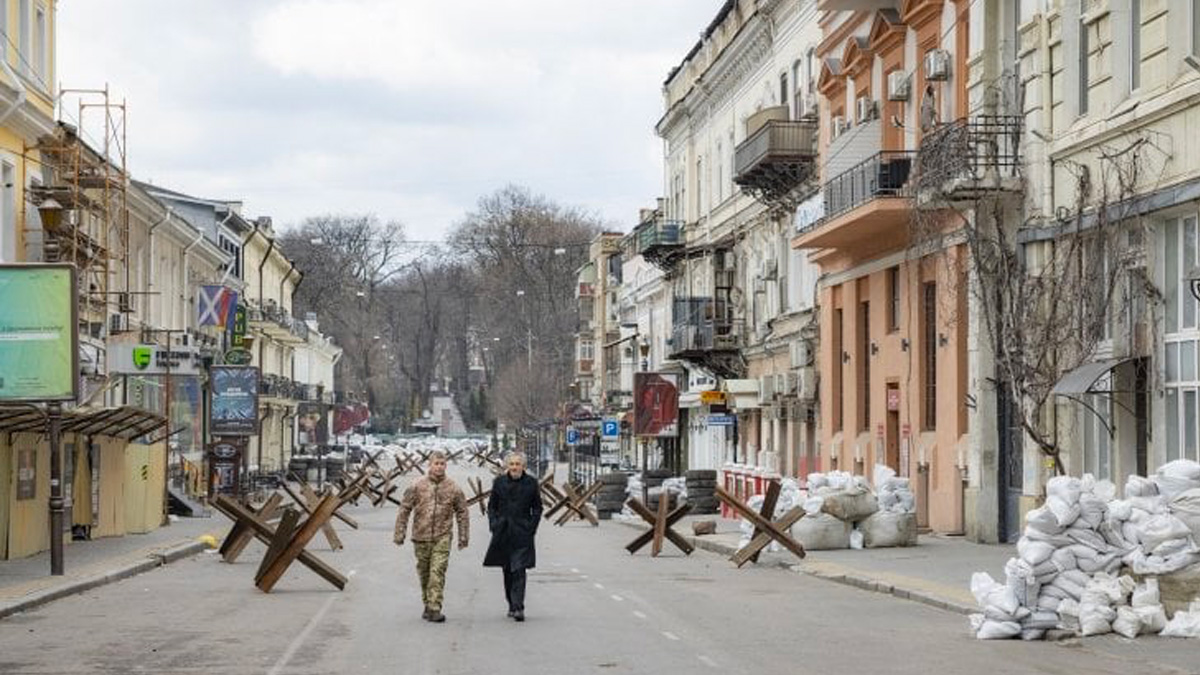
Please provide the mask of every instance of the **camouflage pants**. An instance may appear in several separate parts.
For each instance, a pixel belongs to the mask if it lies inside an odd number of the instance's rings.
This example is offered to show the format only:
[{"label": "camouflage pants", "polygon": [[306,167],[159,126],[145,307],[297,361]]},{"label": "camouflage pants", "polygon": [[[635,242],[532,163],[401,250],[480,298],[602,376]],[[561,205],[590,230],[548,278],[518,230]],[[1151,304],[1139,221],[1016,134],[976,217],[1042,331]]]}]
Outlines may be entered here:
[{"label": "camouflage pants", "polygon": [[449,559],[451,543],[451,535],[447,535],[437,540],[425,542],[413,542],[417,566],[418,577],[421,585],[424,604],[427,609],[440,611],[442,606],[445,577]]}]

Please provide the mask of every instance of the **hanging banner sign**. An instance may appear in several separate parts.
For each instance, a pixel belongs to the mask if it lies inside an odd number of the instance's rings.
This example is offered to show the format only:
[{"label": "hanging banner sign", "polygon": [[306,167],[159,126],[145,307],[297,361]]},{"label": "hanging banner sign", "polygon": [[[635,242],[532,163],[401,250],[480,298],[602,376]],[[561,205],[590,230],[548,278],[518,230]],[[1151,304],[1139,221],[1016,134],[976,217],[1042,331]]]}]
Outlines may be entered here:
[{"label": "hanging banner sign", "polygon": [[0,265],[0,329],[0,401],[76,401],[79,393],[78,329],[77,314],[77,283],[74,267],[69,265],[24,264],[20,265]]},{"label": "hanging banner sign", "polygon": [[210,430],[213,435],[242,436],[255,435],[258,431],[258,410],[259,372],[257,368],[241,366],[212,366],[211,371],[210,388],[211,394],[210,417]]}]

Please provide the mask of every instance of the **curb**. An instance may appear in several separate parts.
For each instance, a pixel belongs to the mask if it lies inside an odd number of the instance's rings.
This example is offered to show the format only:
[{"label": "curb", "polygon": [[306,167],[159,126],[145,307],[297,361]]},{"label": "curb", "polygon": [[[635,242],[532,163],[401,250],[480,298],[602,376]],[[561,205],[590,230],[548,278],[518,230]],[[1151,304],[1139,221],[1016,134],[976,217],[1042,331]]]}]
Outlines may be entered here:
[{"label": "curb", "polygon": [[90,590],[126,579],[193,556],[209,548],[203,542],[192,542],[175,546],[164,551],[152,553],[145,559],[131,563],[63,585],[34,592],[17,600],[0,605],[0,619],[44,605],[57,600],[86,592]]},{"label": "curb", "polygon": [[[977,608],[942,598],[923,590],[896,585],[856,573],[833,573],[806,569],[800,564],[781,560],[758,565],[762,567],[784,569],[808,576],[813,578],[844,585],[867,591],[890,595],[896,598],[916,602],[938,609],[964,615],[979,612]],[[734,547],[691,535],[682,536],[699,549],[725,556],[731,556],[738,550]],[[646,528],[637,523],[622,521],[614,521],[628,527],[644,531]]]}]

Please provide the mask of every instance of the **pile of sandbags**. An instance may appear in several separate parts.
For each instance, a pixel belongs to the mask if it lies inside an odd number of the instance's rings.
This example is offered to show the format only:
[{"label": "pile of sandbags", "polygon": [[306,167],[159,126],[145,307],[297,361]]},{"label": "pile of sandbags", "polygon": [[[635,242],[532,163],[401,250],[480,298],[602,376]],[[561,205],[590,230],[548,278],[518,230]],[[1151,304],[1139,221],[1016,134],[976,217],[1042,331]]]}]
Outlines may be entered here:
[{"label": "pile of sandbags", "polygon": [[914,495],[911,490],[909,479],[905,477],[898,477],[893,469],[884,465],[876,465],[873,475],[879,510],[856,523],[856,531],[860,534],[864,548],[877,548],[915,546],[917,542],[917,521]]},{"label": "pile of sandbags", "polygon": [[[1028,512],[1025,531],[1017,546],[1018,556],[1005,565],[1005,583],[999,583],[983,572],[972,577],[971,588],[983,612],[972,617],[972,629],[979,639],[1019,638],[1040,639],[1048,629],[1061,629],[1085,636],[1116,632],[1128,637],[1159,632],[1167,625],[1167,612],[1173,607],[1160,592],[1160,575],[1171,575],[1200,563],[1200,551],[1189,518],[1200,509],[1200,492],[1191,483],[1200,481],[1200,464],[1185,461],[1168,463],[1152,479],[1131,476],[1126,484],[1124,499],[1116,499],[1116,488],[1110,481],[1098,481],[1086,474],[1083,478],[1056,477],[1047,482],[1045,505]],[[1175,590],[1189,587],[1175,582],[1174,576],[1161,576],[1162,586]],[[1187,616],[1181,621],[1180,633],[1188,632]],[[1140,585],[1131,574],[1141,578]]]},{"label": "pile of sandbags", "polygon": [[[779,496],[776,503],[772,519],[777,520],[794,508],[802,505],[804,495],[797,482],[791,478],[782,480]],[[739,548],[748,545],[752,539],[755,527],[751,522],[743,518],[740,523],[741,538],[739,544]],[[747,506],[759,513],[765,500],[764,495],[754,495],[747,502]],[[777,552],[783,549],[776,541],[771,541],[766,550],[770,552]]]}]

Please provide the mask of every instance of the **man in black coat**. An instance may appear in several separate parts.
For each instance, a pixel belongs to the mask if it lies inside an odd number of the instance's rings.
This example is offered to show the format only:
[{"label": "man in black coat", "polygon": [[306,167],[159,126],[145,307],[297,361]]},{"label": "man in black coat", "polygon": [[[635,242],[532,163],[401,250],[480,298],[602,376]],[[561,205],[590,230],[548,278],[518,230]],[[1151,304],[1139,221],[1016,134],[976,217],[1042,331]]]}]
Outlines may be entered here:
[{"label": "man in black coat", "polygon": [[536,567],[534,540],[543,511],[538,482],[525,472],[526,459],[522,453],[512,452],[506,459],[506,472],[495,479],[489,498],[488,509],[489,526],[492,536],[484,561],[485,567],[499,567],[503,569],[506,600],[509,606],[508,616],[519,622],[524,621],[524,601],[527,569]]}]

